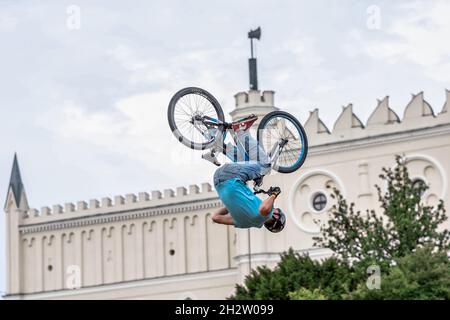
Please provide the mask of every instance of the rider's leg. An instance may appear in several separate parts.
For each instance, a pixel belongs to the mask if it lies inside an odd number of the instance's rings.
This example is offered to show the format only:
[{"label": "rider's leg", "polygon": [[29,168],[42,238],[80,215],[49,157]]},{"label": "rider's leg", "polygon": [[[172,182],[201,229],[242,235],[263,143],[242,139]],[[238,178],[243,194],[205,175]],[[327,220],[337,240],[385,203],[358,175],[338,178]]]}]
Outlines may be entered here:
[{"label": "rider's leg", "polygon": [[270,159],[264,149],[260,145],[257,140],[252,137],[248,130],[240,130],[236,132],[237,143],[237,147],[227,143],[226,153],[227,157],[236,162],[254,162],[259,163],[262,167],[262,174],[265,175],[269,173],[271,168],[270,163]]},{"label": "rider's leg", "polygon": [[271,164],[268,156],[264,149],[260,145],[257,140],[253,138],[248,129],[245,131],[241,130],[236,133],[236,135],[239,142],[238,146],[246,148],[244,150],[248,155],[250,161],[254,161],[258,162],[262,164]]}]

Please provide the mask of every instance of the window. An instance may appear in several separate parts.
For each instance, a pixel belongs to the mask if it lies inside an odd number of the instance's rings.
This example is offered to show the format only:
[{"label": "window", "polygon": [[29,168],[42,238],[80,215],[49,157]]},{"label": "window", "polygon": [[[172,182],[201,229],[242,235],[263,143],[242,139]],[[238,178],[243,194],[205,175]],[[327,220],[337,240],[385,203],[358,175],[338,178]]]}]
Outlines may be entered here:
[{"label": "window", "polygon": [[312,202],[313,207],[317,212],[321,211],[326,207],[327,201],[327,197],[321,192],[319,192],[314,195]]},{"label": "window", "polygon": [[[426,185],[424,181],[420,178],[414,178],[412,182],[412,187],[415,189],[417,189],[421,187],[423,188]],[[424,196],[423,195],[425,192],[424,188],[423,190],[422,188],[420,196]]]}]

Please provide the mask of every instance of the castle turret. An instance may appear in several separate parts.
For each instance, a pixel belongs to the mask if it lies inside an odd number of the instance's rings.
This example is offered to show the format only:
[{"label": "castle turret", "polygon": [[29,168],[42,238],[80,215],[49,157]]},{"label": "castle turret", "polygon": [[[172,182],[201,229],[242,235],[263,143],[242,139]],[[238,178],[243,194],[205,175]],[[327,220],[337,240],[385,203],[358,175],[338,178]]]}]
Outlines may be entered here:
[{"label": "castle turret", "polygon": [[7,294],[18,294],[21,290],[21,260],[21,251],[19,227],[24,216],[29,209],[29,208],[21,176],[16,153],[14,157],[10,180],[6,198],[4,210],[5,212],[5,218],[7,262],[7,286],[6,290]]},{"label": "castle turret", "polygon": [[258,115],[260,121],[263,116],[270,112],[279,109],[274,106],[274,91],[269,91],[267,90],[262,92],[258,90],[250,90],[247,92],[240,92],[235,95],[235,108],[230,114],[234,122],[235,121],[252,114]]}]

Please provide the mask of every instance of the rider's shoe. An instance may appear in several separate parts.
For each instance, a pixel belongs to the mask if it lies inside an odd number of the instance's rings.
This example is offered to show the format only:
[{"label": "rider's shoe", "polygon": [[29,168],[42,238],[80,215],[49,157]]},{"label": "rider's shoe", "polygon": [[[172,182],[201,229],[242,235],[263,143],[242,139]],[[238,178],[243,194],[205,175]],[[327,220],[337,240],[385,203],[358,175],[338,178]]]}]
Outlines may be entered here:
[{"label": "rider's shoe", "polygon": [[243,130],[248,130],[258,118],[256,115],[252,114],[248,116],[235,122],[231,123],[231,127],[234,131]]},{"label": "rider's shoe", "polygon": [[202,155],[202,158],[212,163],[217,166],[219,166],[221,165],[217,158],[215,154],[216,153],[212,151],[208,151],[208,152]]}]

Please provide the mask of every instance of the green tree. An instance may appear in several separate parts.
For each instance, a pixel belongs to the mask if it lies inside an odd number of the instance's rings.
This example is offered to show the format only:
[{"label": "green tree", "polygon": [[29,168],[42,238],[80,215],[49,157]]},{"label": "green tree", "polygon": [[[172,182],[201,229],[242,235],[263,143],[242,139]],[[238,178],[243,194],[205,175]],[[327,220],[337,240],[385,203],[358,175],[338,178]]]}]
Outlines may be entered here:
[{"label": "green tree", "polygon": [[299,288],[298,290],[288,293],[290,300],[326,300],[326,296],[322,293],[320,289],[308,290],[310,289],[303,288]]},{"label": "green tree", "polygon": [[410,254],[396,260],[396,266],[391,268],[387,274],[381,276],[381,285],[380,289],[369,290],[362,282],[357,289],[346,297],[350,299],[372,299],[399,300],[404,299],[409,300],[418,299],[422,300],[445,299],[450,299],[450,264],[448,256],[445,252],[441,252],[433,253],[430,247],[421,248]]},{"label": "green tree", "polygon": [[364,267],[374,263],[379,264],[382,270],[387,270],[395,258],[405,256],[417,248],[430,245],[439,251],[444,251],[450,249],[450,231],[437,229],[447,219],[442,199],[437,206],[425,205],[421,199],[421,195],[428,189],[428,185],[422,184],[414,186],[410,178],[404,157],[396,156],[396,168],[383,168],[383,173],[379,176],[386,184],[386,191],[377,185],[378,197],[383,213],[378,215],[374,210],[367,210],[364,214],[356,210],[354,202],[349,205],[338,189],[334,189],[333,196],[337,201],[330,211],[330,216],[327,223],[321,225],[321,236],[314,238],[316,246],[327,247],[334,251],[337,256],[346,261],[356,261],[360,266],[360,272],[364,272]]},{"label": "green tree", "polygon": [[[291,248],[281,255],[281,260],[273,270],[264,266],[252,271],[246,278],[243,285],[236,285],[236,293],[229,299],[276,299],[283,300],[290,299],[289,293],[295,292],[302,288],[310,291],[314,293],[316,288],[328,299],[342,299],[343,296],[356,288],[357,283],[361,280],[354,277],[354,272],[348,264],[339,260],[335,257],[331,257],[322,261],[313,260],[307,255],[295,253]],[[306,293],[303,290],[301,294]]]}]

